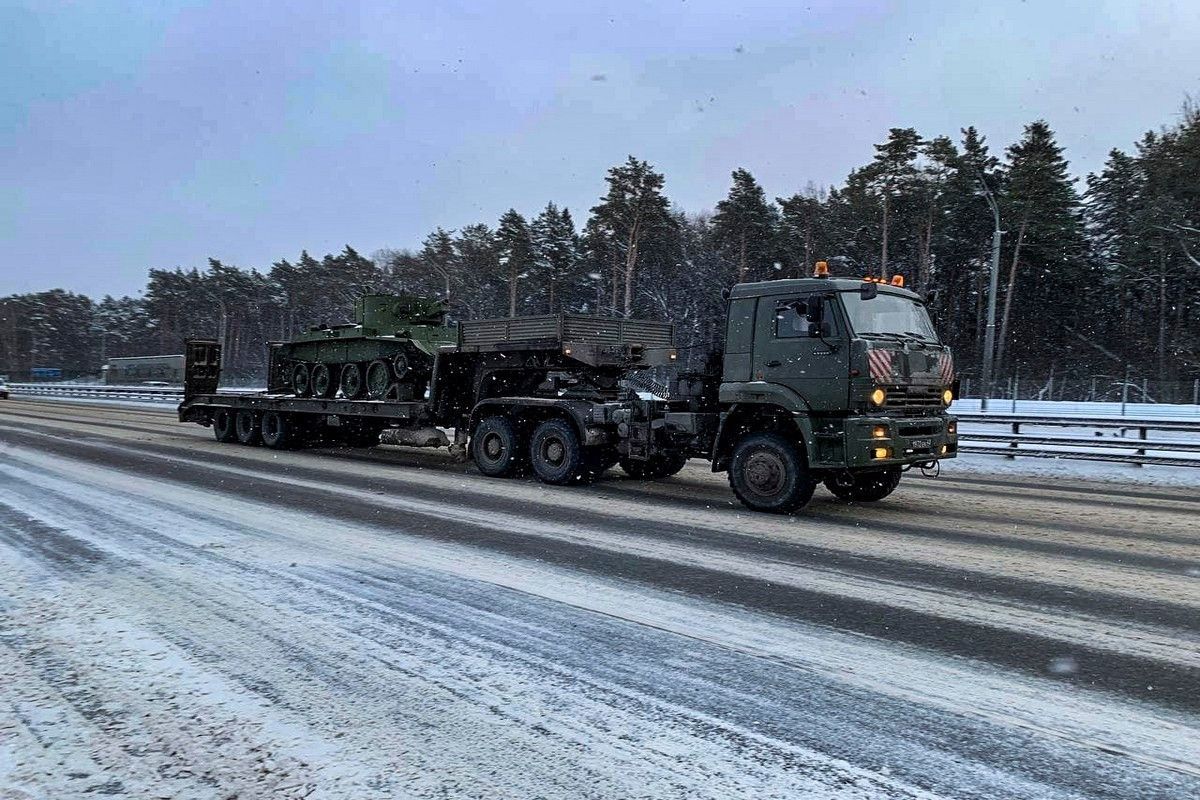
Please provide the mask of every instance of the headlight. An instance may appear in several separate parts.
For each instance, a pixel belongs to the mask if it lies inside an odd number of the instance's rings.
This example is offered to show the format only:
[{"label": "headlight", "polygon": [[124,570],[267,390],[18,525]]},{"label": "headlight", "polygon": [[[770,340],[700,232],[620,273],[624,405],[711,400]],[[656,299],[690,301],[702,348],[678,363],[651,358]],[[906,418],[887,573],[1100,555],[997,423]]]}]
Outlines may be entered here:
[{"label": "headlight", "polygon": [[957,421],[950,421],[947,425],[946,432],[950,435],[956,435],[957,431]]},{"label": "headlight", "polygon": [[877,460],[882,459],[887,459],[890,455],[890,449],[885,447],[872,448],[872,458]]},{"label": "headlight", "polygon": [[947,388],[942,392],[942,398],[943,404],[947,406],[951,404],[953,400],[953,394],[951,389]]},{"label": "headlight", "polygon": [[884,388],[880,387],[876,387],[870,395],[870,400],[873,405],[878,406],[883,406],[886,400],[886,392]]},{"label": "headlight", "polygon": [[872,428],[872,438],[880,439],[887,438],[887,427],[883,425],[877,425]]}]

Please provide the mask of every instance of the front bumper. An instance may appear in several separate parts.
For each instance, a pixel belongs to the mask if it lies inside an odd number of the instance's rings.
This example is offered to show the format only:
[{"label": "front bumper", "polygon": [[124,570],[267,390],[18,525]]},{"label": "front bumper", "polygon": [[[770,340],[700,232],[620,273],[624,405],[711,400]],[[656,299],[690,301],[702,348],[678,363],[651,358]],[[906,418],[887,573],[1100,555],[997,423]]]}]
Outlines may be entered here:
[{"label": "front bumper", "polygon": [[[853,468],[905,465],[955,457],[957,453],[957,419],[949,414],[926,417],[867,417],[847,419],[845,429],[846,466]],[[882,431],[883,436],[875,436]]]}]

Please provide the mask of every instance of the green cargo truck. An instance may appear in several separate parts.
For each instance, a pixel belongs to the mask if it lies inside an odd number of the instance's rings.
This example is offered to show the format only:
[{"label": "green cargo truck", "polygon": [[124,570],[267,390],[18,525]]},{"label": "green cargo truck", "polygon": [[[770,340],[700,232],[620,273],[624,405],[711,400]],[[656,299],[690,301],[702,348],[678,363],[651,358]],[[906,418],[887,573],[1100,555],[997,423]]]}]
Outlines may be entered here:
[{"label": "green cargo truck", "polygon": [[[672,323],[567,314],[459,322],[450,342],[433,351],[427,390],[419,397],[301,396],[287,380],[274,379],[264,394],[218,393],[219,345],[202,339],[188,342],[185,398],[179,408],[179,419],[212,426],[218,440],[283,448],[333,439],[358,446],[379,444],[381,432],[393,443],[447,447],[492,477],[515,477],[530,473],[550,484],[583,484],[617,463],[635,478],[654,479],[675,474],[691,458],[707,459],[713,470],[727,472],[732,490],[748,508],[786,514],[805,506],[819,482],[844,500],[877,501],[892,493],[906,469],[931,467],[957,453],[956,420],[947,413],[955,388],[952,355],[938,338],[920,296],[897,285],[829,277],[819,268],[817,277],[741,284],[729,292],[725,345],[705,371],[677,375],[658,395],[634,390],[644,370],[671,365],[676,357]],[[296,349],[272,344],[272,375],[296,374]],[[287,370],[275,365],[286,354]]]}]

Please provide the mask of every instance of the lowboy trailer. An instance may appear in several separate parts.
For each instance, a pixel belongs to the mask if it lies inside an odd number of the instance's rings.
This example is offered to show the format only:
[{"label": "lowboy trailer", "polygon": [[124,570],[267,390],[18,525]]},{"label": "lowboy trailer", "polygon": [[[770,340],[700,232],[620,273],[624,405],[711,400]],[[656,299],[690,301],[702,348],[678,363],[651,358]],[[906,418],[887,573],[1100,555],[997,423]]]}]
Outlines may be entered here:
[{"label": "lowboy trailer", "polygon": [[185,392],[178,419],[211,426],[218,441],[285,449],[329,440],[366,448],[386,441],[410,446],[446,446],[490,477],[516,477],[530,472],[547,484],[583,484],[618,463],[631,476],[652,480],[677,473],[691,457],[708,460],[714,471],[727,471],[732,490],[748,508],[786,514],[805,506],[819,482],[846,500],[876,501],[891,493],[909,467],[930,467],[957,452],[956,420],[945,411],[953,396],[953,369],[948,349],[939,342],[919,296],[896,285],[828,278],[819,268],[817,277],[745,284],[734,287],[728,299],[726,343],[707,372],[677,375],[665,399],[631,390],[639,371],[676,362],[672,323],[567,314],[460,322],[455,343],[436,350],[426,397],[406,401],[298,396],[276,361],[280,345],[272,345],[268,390],[257,394],[218,392],[220,345],[210,340],[187,342]]}]

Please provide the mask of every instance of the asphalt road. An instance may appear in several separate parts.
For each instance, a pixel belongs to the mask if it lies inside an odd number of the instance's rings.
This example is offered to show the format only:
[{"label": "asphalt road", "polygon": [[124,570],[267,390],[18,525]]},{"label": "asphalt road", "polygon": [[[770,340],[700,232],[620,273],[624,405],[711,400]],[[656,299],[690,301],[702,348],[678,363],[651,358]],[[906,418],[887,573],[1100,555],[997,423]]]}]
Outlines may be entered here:
[{"label": "asphalt road", "polygon": [[0,403],[0,797],[451,797],[1176,798],[1200,796],[1200,497],[1188,490],[1122,484],[981,476],[906,477],[895,496],[875,505],[845,505],[823,491],[800,516],[784,518],[748,513],[699,461],[661,483],[633,481],[614,471],[590,488],[486,479],[442,453],[401,449],[276,451],[215,443],[208,431],[151,409],[13,400]]}]

